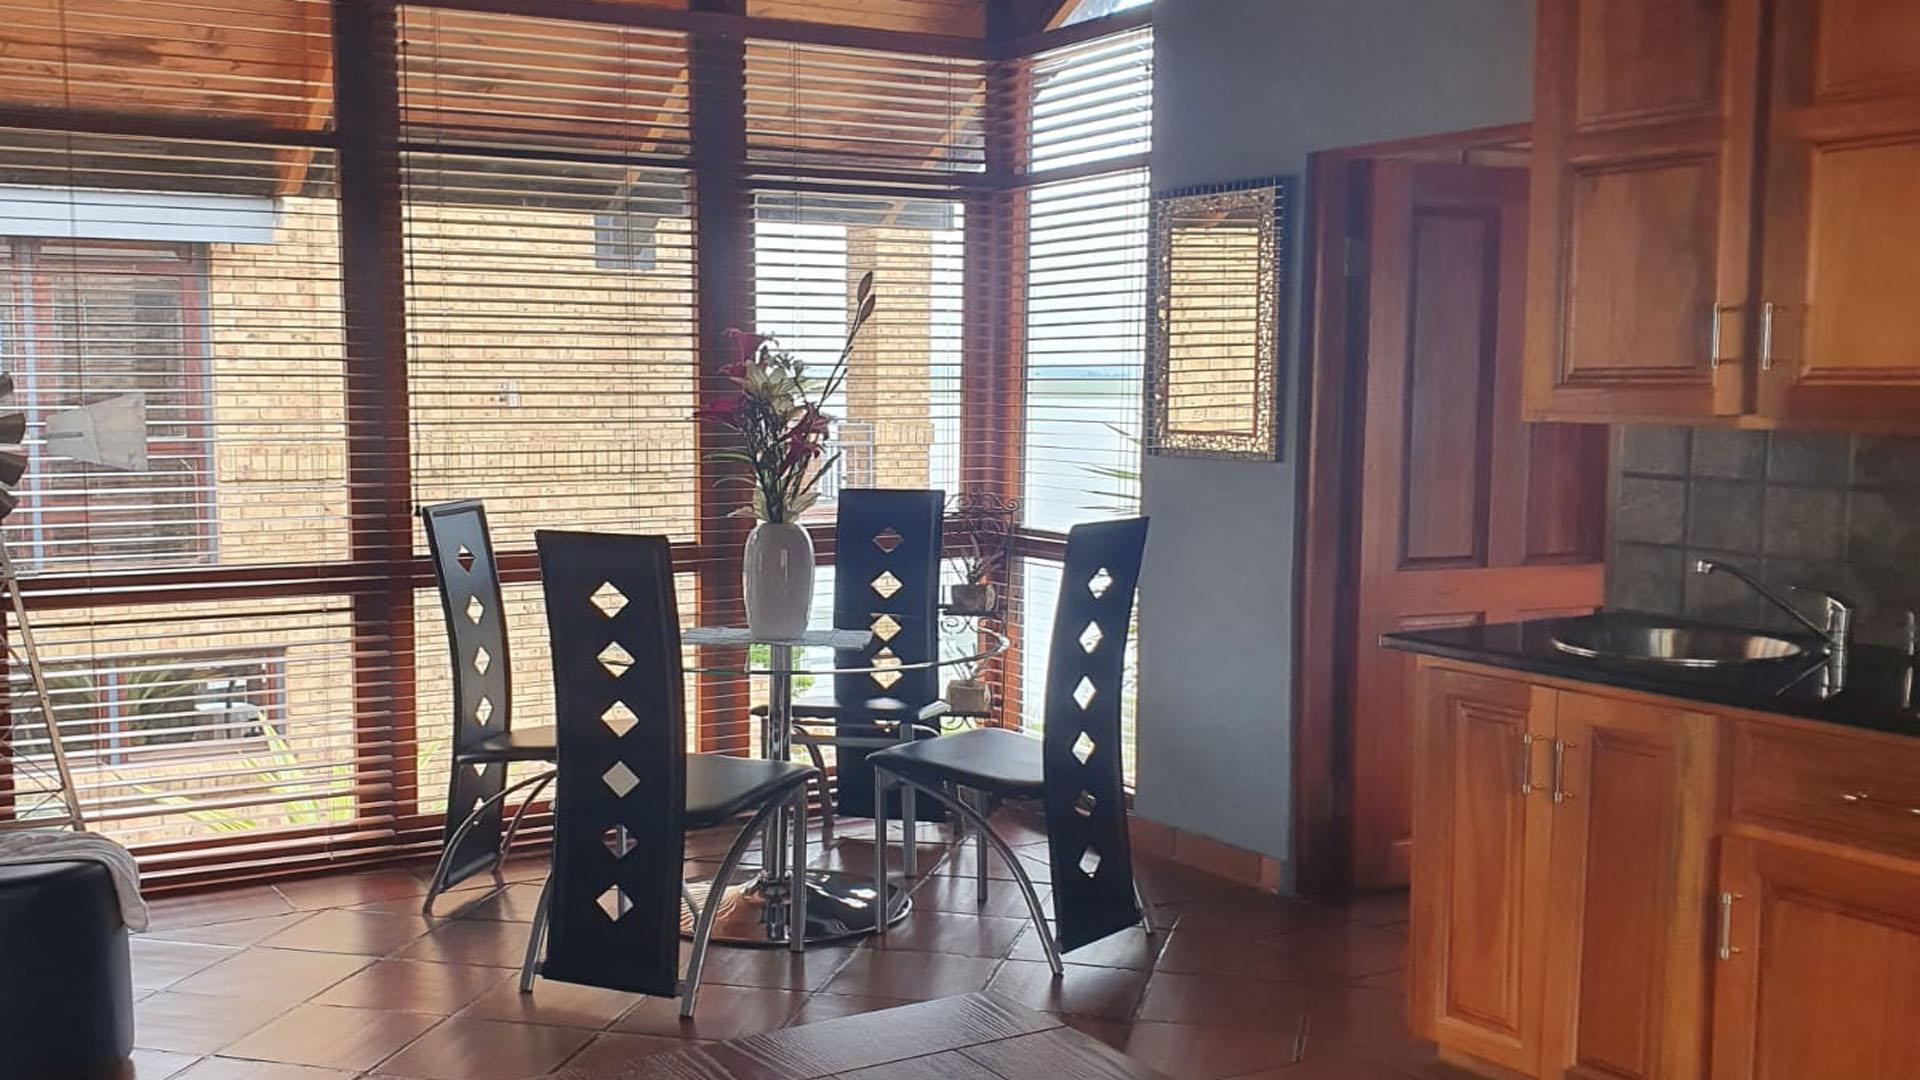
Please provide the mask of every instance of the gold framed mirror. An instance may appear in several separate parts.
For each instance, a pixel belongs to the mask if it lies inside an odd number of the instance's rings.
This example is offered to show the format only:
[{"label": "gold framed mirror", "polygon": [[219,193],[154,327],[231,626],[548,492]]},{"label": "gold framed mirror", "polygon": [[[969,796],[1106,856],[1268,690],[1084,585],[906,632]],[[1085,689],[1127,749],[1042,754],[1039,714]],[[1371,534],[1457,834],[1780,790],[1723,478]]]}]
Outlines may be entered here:
[{"label": "gold framed mirror", "polygon": [[1281,440],[1279,354],[1284,313],[1284,270],[1294,186],[1291,179],[1270,179],[1163,193],[1152,203],[1150,266],[1152,307],[1146,375],[1146,451],[1157,455],[1276,460]]}]

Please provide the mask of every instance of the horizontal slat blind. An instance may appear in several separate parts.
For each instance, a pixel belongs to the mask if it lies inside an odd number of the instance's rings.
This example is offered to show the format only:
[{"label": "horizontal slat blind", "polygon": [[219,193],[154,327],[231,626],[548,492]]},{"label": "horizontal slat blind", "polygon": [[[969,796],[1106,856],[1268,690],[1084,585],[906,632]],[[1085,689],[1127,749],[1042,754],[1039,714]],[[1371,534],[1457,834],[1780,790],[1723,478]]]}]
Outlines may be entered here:
[{"label": "horizontal slat blind", "polygon": [[552,20],[406,9],[400,53],[413,501],[485,496],[497,548],[528,550],[533,529],[542,525],[662,533],[684,540],[694,537],[695,433],[694,233],[688,174],[636,158],[685,145],[685,45],[678,35],[619,31]]},{"label": "horizontal slat blind", "polygon": [[310,132],[330,126],[331,0],[0,0],[7,63],[0,66],[0,103],[16,108],[214,119]]},{"label": "horizontal slat blind", "polygon": [[[1137,166],[1036,185],[1025,196],[1027,248],[1025,361],[1025,524],[1036,529],[1063,531],[1075,522],[1130,512],[1137,506],[1146,336],[1146,273],[1149,182],[1146,170]],[[1152,108],[1151,31],[1139,29],[1039,55],[1031,62],[1028,167],[1036,174],[1143,154],[1150,149]]]},{"label": "horizontal slat blind", "polygon": [[[364,695],[389,680],[387,632],[320,582],[351,579],[346,363],[331,85],[331,6],[321,0],[213,0],[135,4],[116,0],[0,4],[10,26],[9,63],[0,70],[0,102],[15,124],[0,133],[0,353],[28,419],[29,470],[3,534],[34,595],[58,594],[57,608],[35,601],[35,628],[51,680],[54,711],[92,825],[133,846],[164,881],[172,869],[271,859],[267,845],[292,835],[319,849],[392,834],[400,775],[390,719],[368,709]],[[145,406],[145,469],[125,470],[75,459],[49,445],[44,424],[56,413],[137,393]],[[6,674],[17,753],[44,760],[49,744],[14,636]],[[253,577],[282,582],[272,594],[237,584]]]},{"label": "horizontal slat blind", "polygon": [[841,351],[859,278],[874,273],[875,310],[852,354],[843,391],[826,404],[835,421],[831,440],[840,462],[831,472],[812,518],[831,523],[835,492],[844,487],[937,488],[954,494],[960,486],[960,367],[964,210],[960,201],[883,195],[863,196],[761,192],[755,200],[756,294],[759,330],[775,335],[823,378]]},{"label": "horizontal slat blind", "polygon": [[985,63],[979,61],[755,40],[747,48],[746,117],[749,160],[766,166],[842,168],[869,172],[920,173],[979,172],[985,165],[981,110],[985,95]]}]

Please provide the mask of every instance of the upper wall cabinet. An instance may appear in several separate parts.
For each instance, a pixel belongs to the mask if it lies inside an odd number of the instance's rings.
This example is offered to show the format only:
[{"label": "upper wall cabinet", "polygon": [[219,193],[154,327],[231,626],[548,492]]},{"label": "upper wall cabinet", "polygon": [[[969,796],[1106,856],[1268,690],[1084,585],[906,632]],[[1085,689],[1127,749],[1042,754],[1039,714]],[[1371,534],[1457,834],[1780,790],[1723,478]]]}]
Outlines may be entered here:
[{"label": "upper wall cabinet", "polygon": [[[1528,340],[1527,414],[1533,419],[1757,422],[1829,427],[1920,428],[1920,307],[1909,300],[1920,287],[1920,5],[1910,0],[1543,0],[1540,6]],[[1771,14],[1773,51],[1763,52],[1763,22]]]},{"label": "upper wall cabinet", "polygon": [[1530,261],[1527,400],[1529,413],[1583,421],[1627,416],[1700,417],[1739,411],[1742,396],[1739,373],[1715,355],[1725,353],[1748,290],[1754,179],[1750,166],[1756,137],[1760,0],[1546,0],[1540,4]]},{"label": "upper wall cabinet", "polygon": [[1762,242],[1757,412],[1783,421],[1827,426],[1850,423],[1920,427],[1920,206],[1920,4],[1912,0],[1776,0]]}]

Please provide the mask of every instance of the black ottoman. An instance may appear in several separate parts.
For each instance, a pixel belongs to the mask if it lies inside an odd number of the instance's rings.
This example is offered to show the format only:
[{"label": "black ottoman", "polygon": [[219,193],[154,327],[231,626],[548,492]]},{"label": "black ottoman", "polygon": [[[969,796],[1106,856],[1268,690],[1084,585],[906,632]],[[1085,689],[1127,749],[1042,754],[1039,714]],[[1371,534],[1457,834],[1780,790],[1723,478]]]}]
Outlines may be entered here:
[{"label": "black ottoman", "polygon": [[118,1075],[133,1046],[133,1012],[128,938],[109,871],[95,862],[53,862],[0,867],[0,1076],[8,1080],[87,1080]]}]

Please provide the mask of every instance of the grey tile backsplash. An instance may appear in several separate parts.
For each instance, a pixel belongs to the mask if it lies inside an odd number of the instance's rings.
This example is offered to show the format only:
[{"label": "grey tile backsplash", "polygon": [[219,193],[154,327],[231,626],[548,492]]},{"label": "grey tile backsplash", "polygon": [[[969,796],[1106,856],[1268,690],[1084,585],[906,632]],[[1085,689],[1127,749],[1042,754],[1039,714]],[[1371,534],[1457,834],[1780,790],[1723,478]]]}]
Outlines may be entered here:
[{"label": "grey tile backsplash", "polygon": [[1611,553],[1607,589],[1608,607],[1786,628],[1792,625],[1742,585],[1727,576],[1704,577],[1688,572],[1694,559],[1704,556],[1735,563],[1779,587],[1801,585],[1840,593],[1858,604],[1857,636],[1863,641],[1902,644],[1905,611],[1920,606],[1920,438],[1897,438],[1625,425],[1615,431]]}]

